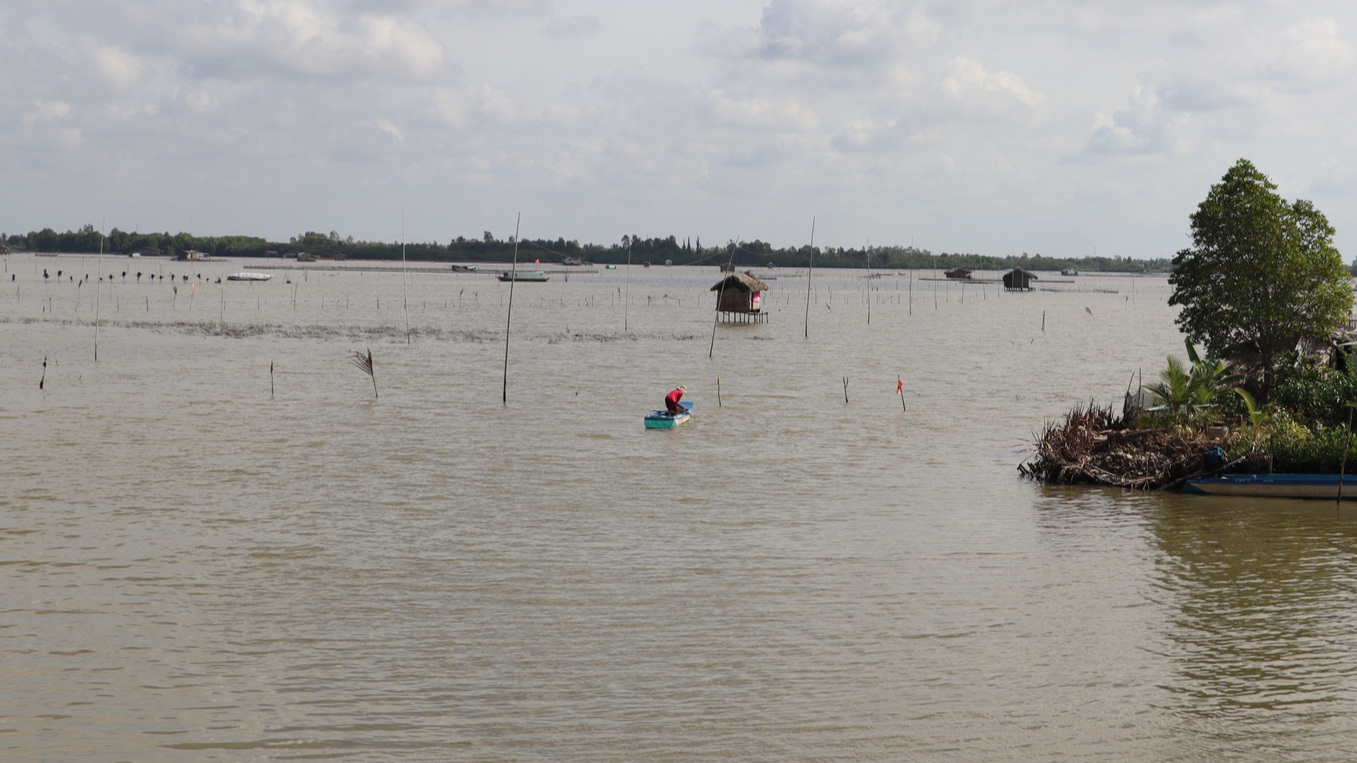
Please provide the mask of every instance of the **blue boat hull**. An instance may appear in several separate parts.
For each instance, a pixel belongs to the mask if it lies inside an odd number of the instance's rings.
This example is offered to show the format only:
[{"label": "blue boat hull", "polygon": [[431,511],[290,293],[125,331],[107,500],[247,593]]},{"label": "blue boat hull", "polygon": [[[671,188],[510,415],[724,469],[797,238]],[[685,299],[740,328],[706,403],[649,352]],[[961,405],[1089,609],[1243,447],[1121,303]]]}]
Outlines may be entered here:
[{"label": "blue boat hull", "polygon": [[[1238,474],[1186,480],[1183,493],[1213,495],[1289,498],[1307,498],[1336,500],[1339,496],[1339,475],[1327,474]],[[1357,500],[1357,476],[1348,475],[1343,478],[1342,495],[1344,499]]]},{"label": "blue boat hull", "polygon": [[646,429],[673,429],[691,420],[691,411],[693,403],[689,401],[683,401],[679,403],[683,410],[679,413],[671,416],[667,411],[656,411],[645,416],[644,423]]}]

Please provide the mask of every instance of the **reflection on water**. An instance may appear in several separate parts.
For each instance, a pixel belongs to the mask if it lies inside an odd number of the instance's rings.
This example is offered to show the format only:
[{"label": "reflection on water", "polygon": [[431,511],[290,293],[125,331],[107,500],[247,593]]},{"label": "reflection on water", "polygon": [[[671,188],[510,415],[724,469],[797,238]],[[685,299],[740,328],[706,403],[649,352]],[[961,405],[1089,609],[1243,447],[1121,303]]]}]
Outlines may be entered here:
[{"label": "reflection on water", "polygon": [[[1117,399],[1133,371],[1152,373],[1180,346],[1163,279],[1096,278],[1019,296],[892,273],[870,282],[851,272],[816,274],[806,340],[805,277],[770,278],[769,323],[711,329],[716,269],[640,268],[517,286],[506,405],[501,404],[506,287],[489,275],[367,270],[276,270],[273,282],[217,284],[210,280],[260,263],[137,263],[178,277],[179,290],[120,275],[110,284],[43,281],[41,267],[98,274],[95,259],[10,256],[0,262],[16,278],[0,296],[0,750],[3,761],[360,760],[1135,760],[1328,759],[1351,749],[1350,520],[1322,507],[1035,486],[1015,474],[1032,430],[1081,401]],[[698,402],[694,422],[674,432],[646,432],[640,421],[677,382]],[[381,398],[346,358],[358,348],[372,349]],[[101,357],[92,362],[96,293]]]},{"label": "reflection on water", "polygon": [[1357,724],[1353,723],[1351,678],[1357,670],[1353,587],[1357,574],[1352,555],[1357,519],[1347,507],[1341,515],[1333,504],[1268,500],[1238,500],[1222,503],[1190,497],[1177,497],[1152,516],[1153,537],[1163,553],[1155,567],[1163,603],[1173,614],[1165,635],[1174,673],[1164,686],[1172,700],[1167,706],[1180,718],[1194,751],[1221,750],[1242,758],[1269,750],[1282,759],[1303,758],[1295,753],[1320,740],[1339,756],[1357,751]]}]

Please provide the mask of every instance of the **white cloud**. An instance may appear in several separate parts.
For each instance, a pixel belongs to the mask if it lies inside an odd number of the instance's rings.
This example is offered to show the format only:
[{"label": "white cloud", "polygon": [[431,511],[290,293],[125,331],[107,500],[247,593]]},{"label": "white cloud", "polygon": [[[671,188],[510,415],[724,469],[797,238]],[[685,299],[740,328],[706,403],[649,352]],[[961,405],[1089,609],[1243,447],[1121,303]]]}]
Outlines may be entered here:
[{"label": "white cloud", "polygon": [[144,81],[148,70],[140,57],[128,51],[113,45],[106,45],[87,37],[82,42],[81,47],[87,49],[99,78],[118,93],[125,92]]},{"label": "white cloud", "polygon": [[549,0],[354,0],[350,5],[359,11],[388,13],[392,12],[444,14],[472,16],[534,16],[546,14],[550,6]]},{"label": "white cloud", "polygon": [[1348,76],[1352,74],[1353,51],[1340,34],[1337,22],[1329,18],[1309,18],[1286,29],[1281,36],[1282,48],[1281,54],[1275,65],[1275,72],[1283,78],[1305,81],[1327,81]]},{"label": "white cloud", "polygon": [[307,79],[376,78],[425,79],[439,72],[444,64],[444,47],[420,25],[383,15],[362,15],[348,19],[311,0],[240,0],[231,11],[194,19],[178,32],[182,42],[177,46],[187,68],[197,76],[235,78],[267,75]]},{"label": "white cloud", "polygon": [[902,33],[890,3],[847,0],[831,0],[815,2],[807,0],[772,0],[764,10],[758,31],[756,54],[769,59],[793,59],[827,65],[858,65],[885,60],[892,56],[902,41]]},{"label": "white cloud", "polygon": [[713,111],[722,124],[776,132],[800,132],[816,130],[820,125],[820,119],[814,110],[794,99],[760,97],[740,99],[733,99],[717,91],[713,96]]},{"label": "white cloud", "polygon": [[72,104],[61,101],[49,101],[43,100],[32,104],[22,118],[22,124],[26,129],[28,144],[31,148],[50,149],[72,152],[79,148],[84,141],[83,130],[70,122],[74,112]]},{"label": "white cloud", "polygon": [[1114,112],[1111,116],[1099,115],[1088,148],[1095,153],[1147,153],[1167,149],[1167,122],[1171,117],[1163,110],[1159,99],[1153,90],[1138,87],[1128,99],[1128,108]]},{"label": "white cloud", "polygon": [[429,108],[434,120],[447,127],[465,128],[484,123],[497,125],[503,127],[518,124],[520,116],[518,109],[508,95],[487,82],[477,86],[466,88],[439,87],[433,92]]},{"label": "white cloud", "polygon": [[984,99],[995,94],[1004,95],[1028,107],[1038,106],[1045,100],[1043,95],[1029,89],[1018,75],[1007,71],[990,72],[979,62],[963,57],[955,57],[947,62],[947,73],[940,81],[941,89],[954,98],[965,101]]},{"label": "white cloud", "polygon": [[547,37],[560,40],[581,38],[593,35],[599,32],[602,27],[597,16],[587,15],[577,15],[573,16],[553,18],[544,26],[542,32]]},{"label": "white cloud", "polygon": [[389,135],[397,142],[401,142],[405,139],[402,133],[392,122],[384,118],[379,118],[376,122],[377,127],[383,132]]}]

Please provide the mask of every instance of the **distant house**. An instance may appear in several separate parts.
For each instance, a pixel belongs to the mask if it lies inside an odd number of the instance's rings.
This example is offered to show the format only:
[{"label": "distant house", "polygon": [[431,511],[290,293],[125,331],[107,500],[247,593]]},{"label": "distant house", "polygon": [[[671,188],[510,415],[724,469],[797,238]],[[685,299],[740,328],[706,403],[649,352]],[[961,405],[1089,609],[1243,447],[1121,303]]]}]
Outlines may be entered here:
[{"label": "distant house", "polygon": [[206,255],[202,252],[194,250],[181,250],[176,259],[180,261],[198,261],[203,259]]},{"label": "distant house", "polygon": [[1061,276],[1075,276],[1079,275],[1077,269],[1073,267],[1066,267],[1061,270]]},{"label": "distant house", "polygon": [[944,276],[950,279],[970,279],[973,272],[969,269],[958,267],[957,267],[943,271]]},{"label": "distant house", "polygon": [[1037,275],[1020,267],[1018,267],[1003,275],[1003,281],[1005,289],[1012,291],[1030,291],[1034,289],[1031,282],[1039,279]]},{"label": "distant house", "polygon": [[717,311],[729,322],[765,322],[768,314],[762,312],[762,293],[768,290],[769,286],[755,277],[749,272],[744,273],[734,273],[724,278],[710,289],[718,293]]}]

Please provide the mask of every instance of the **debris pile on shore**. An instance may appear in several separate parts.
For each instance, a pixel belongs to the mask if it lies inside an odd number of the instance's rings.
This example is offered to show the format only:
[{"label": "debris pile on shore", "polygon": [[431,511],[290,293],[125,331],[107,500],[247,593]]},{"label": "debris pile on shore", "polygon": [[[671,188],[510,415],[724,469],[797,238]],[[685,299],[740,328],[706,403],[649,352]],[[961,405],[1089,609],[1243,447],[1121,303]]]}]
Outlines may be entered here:
[{"label": "debris pile on shore", "polygon": [[1129,427],[1124,417],[1116,414],[1110,406],[1102,407],[1091,402],[1072,411],[1063,420],[1050,423],[1037,437],[1035,452],[1030,460],[1017,468],[1029,478],[1053,484],[1094,484],[1137,489],[1163,489],[1172,487],[1202,468],[1203,455],[1216,441],[1200,433],[1172,431],[1158,428],[1139,429]]}]

